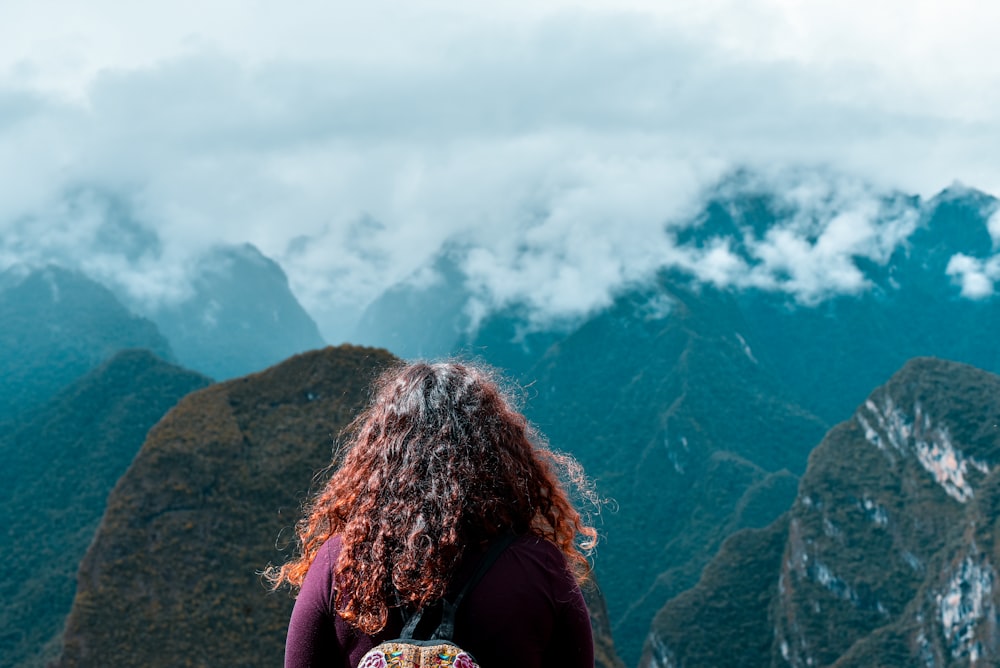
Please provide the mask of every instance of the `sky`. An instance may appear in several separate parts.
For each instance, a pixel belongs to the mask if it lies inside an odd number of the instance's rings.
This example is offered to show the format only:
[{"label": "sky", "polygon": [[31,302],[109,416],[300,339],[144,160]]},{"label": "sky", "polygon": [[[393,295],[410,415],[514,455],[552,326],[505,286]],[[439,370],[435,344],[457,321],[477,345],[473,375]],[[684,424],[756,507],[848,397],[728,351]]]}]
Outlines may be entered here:
[{"label": "sky", "polygon": [[[283,266],[295,293],[332,343],[346,338],[364,307],[389,286],[417,275],[446,244],[469,248],[464,267],[469,289],[487,309],[522,300],[544,318],[585,313],[608,303],[616,291],[672,263],[716,284],[772,286],[811,302],[831,293],[864,289],[851,255],[884,258],[917,224],[912,214],[883,210],[878,195],[896,190],[927,198],[955,183],[1000,195],[1000,45],[994,34],[1000,7],[980,2],[711,0],[696,1],[316,2],[211,1],[4,0],[0,16],[0,267],[56,261],[74,264],[151,304],[181,297],[197,257],[213,244],[250,242]],[[675,248],[665,230],[691,223],[708,191],[739,167],[822,220],[822,233],[805,234],[794,224],[772,235],[759,247],[760,268],[743,265],[722,245],[695,253]],[[993,258],[965,258],[952,267],[970,296],[990,295],[1000,266]]]}]

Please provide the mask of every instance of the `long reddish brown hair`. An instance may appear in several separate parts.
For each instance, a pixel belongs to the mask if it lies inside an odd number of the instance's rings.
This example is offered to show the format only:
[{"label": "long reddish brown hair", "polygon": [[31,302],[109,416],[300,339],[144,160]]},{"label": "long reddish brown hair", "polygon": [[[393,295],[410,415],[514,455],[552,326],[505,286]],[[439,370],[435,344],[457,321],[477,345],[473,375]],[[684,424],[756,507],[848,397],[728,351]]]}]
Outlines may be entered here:
[{"label": "long reddish brown hair", "polygon": [[322,543],[338,534],[343,544],[335,570],[337,612],[352,626],[373,635],[387,624],[389,610],[397,601],[417,608],[441,598],[466,547],[482,545],[500,533],[533,534],[556,544],[581,582],[589,574],[587,555],[596,541],[596,531],[586,524],[572,504],[560,476],[588,489],[581,469],[571,457],[551,451],[503,393],[488,371],[464,363],[416,363],[393,368],[377,380],[373,401],[351,424],[343,461],[310,504],[296,529],[300,549],[296,558],[268,575],[273,584],[300,587]]}]

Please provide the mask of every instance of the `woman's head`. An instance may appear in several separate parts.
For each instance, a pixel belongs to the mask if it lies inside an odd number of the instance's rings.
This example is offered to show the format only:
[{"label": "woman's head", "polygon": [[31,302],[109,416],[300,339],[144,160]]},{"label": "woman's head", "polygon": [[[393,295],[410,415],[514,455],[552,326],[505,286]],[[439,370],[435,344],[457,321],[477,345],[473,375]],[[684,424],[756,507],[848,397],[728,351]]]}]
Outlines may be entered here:
[{"label": "woman's head", "polygon": [[343,461],[318,496],[298,529],[303,555],[282,569],[280,578],[299,585],[321,544],[333,535],[340,535],[343,546],[337,566],[338,610],[347,621],[371,634],[385,626],[390,602],[397,596],[404,602],[420,606],[442,596],[453,568],[465,549],[505,532],[533,533],[558,544],[581,577],[588,565],[576,542],[579,535],[593,542],[595,530],[585,526],[560,483],[559,473],[567,473],[579,483],[583,476],[571,458],[549,451],[485,370],[467,364],[419,362],[391,369],[378,380],[371,405],[353,422]]}]

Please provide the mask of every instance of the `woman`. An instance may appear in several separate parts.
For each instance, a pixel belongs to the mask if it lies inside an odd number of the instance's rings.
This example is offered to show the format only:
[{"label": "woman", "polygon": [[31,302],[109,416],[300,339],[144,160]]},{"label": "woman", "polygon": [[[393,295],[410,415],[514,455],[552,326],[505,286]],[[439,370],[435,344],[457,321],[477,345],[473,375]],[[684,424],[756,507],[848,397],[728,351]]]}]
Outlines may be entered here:
[{"label": "woman", "polygon": [[453,640],[483,665],[593,667],[593,647],[588,613],[579,586],[590,570],[586,556],[597,536],[572,506],[557,474],[567,472],[576,484],[585,482],[575,461],[541,446],[523,415],[515,410],[485,371],[459,363],[415,363],[390,370],[379,379],[372,404],[354,421],[344,460],[314,500],[298,526],[299,556],[271,574],[275,586],[286,583],[299,588],[286,640],[285,668],[312,666],[356,667],[361,657],[376,644],[399,636],[405,615],[432,608],[441,598],[453,596],[471,577],[491,544],[513,533],[515,538],[459,606]]}]

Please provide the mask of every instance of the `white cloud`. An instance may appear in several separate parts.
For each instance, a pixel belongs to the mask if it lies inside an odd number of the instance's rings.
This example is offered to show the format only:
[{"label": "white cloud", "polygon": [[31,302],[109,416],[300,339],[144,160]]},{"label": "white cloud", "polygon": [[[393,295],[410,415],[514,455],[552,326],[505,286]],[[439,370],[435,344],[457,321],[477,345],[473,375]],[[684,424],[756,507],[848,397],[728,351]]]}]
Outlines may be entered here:
[{"label": "white cloud", "polygon": [[[541,313],[564,315],[606,304],[614,290],[665,265],[685,268],[717,284],[755,285],[786,290],[806,300],[865,287],[851,257],[883,260],[912,227],[912,218],[886,214],[876,194],[894,188],[927,195],[956,180],[999,192],[1000,56],[988,28],[1000,10],[960,1],[940,10],[935,3],[668,2],[431,3],[372,3],[154,2],[131,7],[107,0],[85,3],[16,0],[7,4],[0,39],[0,261],[87,251],[92,272],[116,276],[150,298],[180,294],[169,278],[183,276],[191,256],[218,242],[251,242],[283,264],[296,292],[333,340],[378,292],[418,270],[449,239],[483,248],[466,262],[471,287],[485,309],[524,299]],[[662,230],[688,220],[706,187],[733,165],[748,165],[785,190],[788,204],[802,214],[750,245],[748,258],[721,243],[698,251],[672,248]],[[157,231],[163,247],[140,261],[107,253],[86,240],[100,225],[61,210],[65,193],[93,187],[128,200],[137,221]],[[813,178],[769,175],[774,165],[824,166]]]},{"label": "white cloud", "polygon": [[995,284],[1000,278],[1000,256],[994,256],[984,260],[959,253],[951,258],[946,268],[946,274],[956,280],[961,286],[961,293],[964,297],[977,300],[991,297],[994,293]]},{"label": "white cloud", "polygon": [[815,302],[835,294],[855,294],[867,288],[870,283],[855,263],[855,258],[866,258],[882,264],[887,262],[893,251],[915,229],[918,220],[917,211],[909,208],[897,208],[890,202],[880,201],[876,193],[866,192],[852,184],[839,190],[834,180],[825,191],[817,191],[812,187],[792,187],[787,191],[777,182],[772,189],[776,192],[788,192],[795,211],[790,223],[769,229],[762,240],[752,245],[751,253],[762,262],[754,268],[750,281],[760,287],[774,287],[793,294],[801,301],[808,303]]},{"label": "white cloud", "polygon": [[[734,253],[731,248],[731,239],[715,239],[702,249],[690,249],[688,253],[680,255],[678,265],[695,275],[698,279],[712,284],[717,287],[724,287],[739,285],[742,281],[746,281],[750,274],[749,267],[745,260]],[[774,287],[770,284],[765,287]]]},{"label": "white cloud", "polygon": [[992,240],[994,249],[1000,246],[1000,208],[988,217],[987,227]]}]

